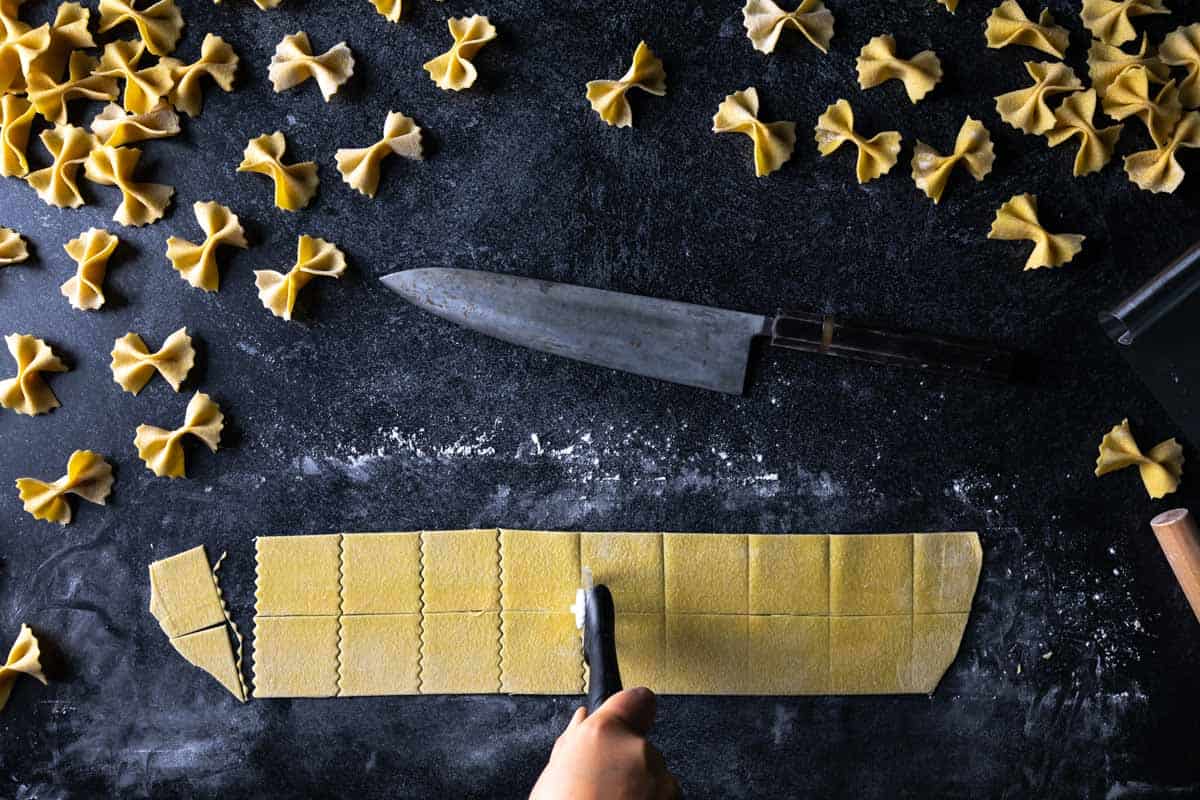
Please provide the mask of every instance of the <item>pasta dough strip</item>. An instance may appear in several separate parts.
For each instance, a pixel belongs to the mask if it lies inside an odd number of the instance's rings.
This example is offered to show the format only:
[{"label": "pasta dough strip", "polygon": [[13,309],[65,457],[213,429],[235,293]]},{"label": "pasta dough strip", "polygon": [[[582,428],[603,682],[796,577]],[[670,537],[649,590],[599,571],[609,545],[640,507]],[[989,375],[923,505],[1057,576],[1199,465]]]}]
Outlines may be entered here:
[{"label": "pasta dough strip", "polygon": [[1183,450],[1175,438],[1163,441],[1143,455],[1133,435],[1127,418],[1106,434],[1101,441],[1095,472],[1097,477],[1131,466],[1137,466],[1140,476],[1150,497],[1157,500],[1177,490],[1182,475],[1184,462]]}]

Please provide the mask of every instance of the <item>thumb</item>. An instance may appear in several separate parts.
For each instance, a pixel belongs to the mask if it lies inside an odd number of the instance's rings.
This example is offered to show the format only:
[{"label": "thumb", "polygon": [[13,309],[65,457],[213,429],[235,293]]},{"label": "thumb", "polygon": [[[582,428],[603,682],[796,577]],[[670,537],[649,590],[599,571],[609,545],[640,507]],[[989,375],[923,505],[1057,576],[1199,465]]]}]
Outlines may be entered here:
[{"label": "thumb", "polygon": [[636,733],[643,736],[648,734],[653,725],[656,711],[656,697],[652,691],[644,687],[639,687],[624,690],[612,695],[591,717],[611,717],[619,720]]}]

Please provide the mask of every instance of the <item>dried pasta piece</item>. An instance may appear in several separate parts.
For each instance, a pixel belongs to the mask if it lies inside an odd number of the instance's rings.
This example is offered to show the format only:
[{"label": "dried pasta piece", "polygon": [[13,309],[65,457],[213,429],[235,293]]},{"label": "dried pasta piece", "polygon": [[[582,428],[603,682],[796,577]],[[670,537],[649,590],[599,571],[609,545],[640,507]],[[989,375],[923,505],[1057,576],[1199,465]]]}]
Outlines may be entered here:
[{"label": "dried pasta piece", "polygon": [[66,124],[68,120],[67,102],[76,99],[97,100],[114,100],[118,95],[118,83],[113,77],[93,73],[97,66],[97,60],[81,51],[71,53],[67,79],[58,83],[52,76],[39,72],[31,75],[28,90],[28,97],[39,114],[54,124]]},{"label": "dried pasta piece", "polygon": [[149,67],[137,69],[145,51],[145,44],[124,39],[106,45],[94,74],[124,81],[123,108],[134,113],[147,113],[172,91],[174,83],[169,64],[159,63]]},{"label": "dried pasta piece", "polygon": [[815,131],[815,138],[822,156],[827,156],[836,151],[844,143],[849,142],[855,145],[858,151],[856,170],[857,179],[860,184],[869,182],[888,172],[896,164],[901,144],[901,135],[894,131],[882,132],[869,139],[865,139],[854,130],[854,117],[852,108],[847,100],[841,99],[829,106],[818,119]]},{"label": "dried pasta piece", "polygon": [[46,168],[29,173],[25,179],[43,201],[57,207],[78,207],[84,202],[77,185],[77,172],[97,144],[96,137],[81,128],[70,125],[59,125],[40,134],[40,139],[53,158],[53,163]]},{"label": "dried pasta piece", "polygon": [[486,43],[496,38],[496,29],[485,16],[475,15],[469,17],[450,18],[447,24],[454,41],[450,49],[445,53],[427,62],[423,66],[437,86],[443,90],[458,91],[471,87],[477,78],[477,71],[471,60]]},{"label": "dried pasta piece", "polygon": [[381,139],[370,147],[351,149],[337,149],[335,156],[338,170],[345,182],[364,195],[374,198],[380,177],[380,164],[385,157],[393,153],[407,158],[422,160],[421,137],[421,128],[410,118],[398,112],[389,112],[386,118]]},{"label": "dried pasta piece", "polygon": [[178,478],[185,477],[185,456],[182,444],[183,436],[192,435],[199,439],[215,454],[218,449],[224,418],[219,406],[206,394],[197,391],[187,406],[184,423],[181,427],[169,431],[147,424],[138,425],[134,442],[140,457],[154,474],[160,477]]},{"label": "dried pasta piece", "polygon": [[1039,222],[1037,214],[1037,197],[1029,193],[1013,196],[999,208],[988,235],[988,239],[1003,240],[1031,240],[1035,246],[1024,266],[1024,270],[1061,266],[1069,261],[1081,250],[1085,237],[1077,234],[1050,234]]},{"label": "dried pasta piece", "polygon": [[938,0],[939,4],[943,5],[946,8],[952,13],[955,13],[956,11],[959,0]]},{"label": "dried pasta piece", "polygon": [[953,153],[943,156],[928,145],[918,140],[912,161],[912,176],[916,186],[936,203],[940,201],[954,167],[961,161],[976,181],[981,181],[992,169],[995,157],[989,132],[982,123],[968,116],[964,121],[957,135]]},{"label": "dried pasta piece", "polygon": [[316,80],[326,103],[353,74],[354,59],[346,42],[340,42],[321,55],[313,56],[308,34],[302,31],[285,37],[277,46],[269,67],[269,77],[276,93],[282,92],[312,78]]},{"label": "dried pasta piece", "polygon": [[87,450],[75,450],[70,457],[66,474],[53,482],[46,482],[32,478],[17,478],[16,485],[25,511],[36,519],[66,525],[72,520],[72,510],[64,495],[73,494],[93,504],[105,505],[113,483],[112,467],[97,453]]},{"label": "dried pasta piece", "polygon": [[181,35],[184,22],[182,15],[175,5],[174,0],[158,0],[144,10],[135,9],[135,0],[100,0],[99,6],[100,18],[99,32],[104,33],[125,22],[132,22],[136,27],[140,37],[152,54],[159,56],[169,55],[174,49]]},{"label": "dried pasta piece", "polygon": [[119,238],[102,229],[91,228],[84,233],[64,245],[65,252],[77,263],[76,274],[61,286],[60,290],[74,308],[81,310],[96,310],[105,303],[102,284],[106,274],[108,262],[119,243]]},{"label": "dried pasta piece", "polygon": [[758,119],[759,101],[756,88],[751,87],[744,90],[732,93],[723,100],[713,118],[713,132],[718,133],[741,133],[750,137],[754,144],[755,175],[759,177],[765,176],[779,169],[792,155],[795,144],[795,123],[789,121],[763,122]]},{"label": "dried pasta piece", "polygon": [[151,353],[144,341],[138,334],[130,332],[115,341],[112,353],[111,368],[114,380],[124,391],[137,395],[157,372],[178,392],[188,373],[194,365],[195,352],[187,331],[185,326],[172,333],[157,352]]},{"label": "dried pasta piece", "polygon": [[1160,45],[1158,55],[1163,65],[1180,66],[1186,68],[1187,75],[1179,85],[1181,103],[1187,108],[1194,108],[1200,105],[1200,23],[1195,23],[1177,29],[1166,36]]},{"label": "dried pasta piece", "polygon": [[1127,53],[1119,47],[1107,44],[1098,40],[1093,41],[1088,54],[1089,74],[1093,87],[1102,99],[1110,86],[1124,71],[1133,67],[1141,66],[1147,69],[1149,79],[1157,83],[1164,83],[1169,77],[1169,69],[1149,47],[1148,37],[1143,34],[1138,53],[1134,54]]},{"label": "dried pasta piece", "polygon": [[1003,120],[1012,126],[1029,134],[1041,134],[1053,127],[1055,122],[1054,115],[1045,102],[1047,96],[1070,92],[1084,88],[1071,68],[1063,64],[1040,62],[1025,62],[1025,68],[1035,82],[1033,86],[1000,95],[995,98],[997,111]]},{"label": "dried pasta piece", "polygon": [[1173,80],[1167,81],[1152,99],[1150,92],[1150,72],[1144,67],[1131,67],[1120,74],[1110,86],[1103,100],[1103,109],[1107,115],[1117,120],[1123,120],[1134,115],[1144,124],[1156,145],[1161,146],[1166,142],[1182,115],[1182,106],[1177,88]]},{"label": "dried pasta piece", "polygon": [[59,407],[60,403],[46,383],[42,373],[68,371],[66,367],[44,340],[28,335],[15,333],[5,337],[8,350],[17,363],[17,373],[15,377],[0,382],[0,406],[25,415],[38,415]]},{"label": "dried pasta piece", "polygon": [[0,267],[26,261],[29,255],[26,243],[19,233],[7,227],[0,227]]},{"label": "dried pasta piece", "polygon": [[656,57],[645,42],[641,41],[636,48],[631,67],[618,80],[593,80],[586,84],[586,96],[592,108],[604,122],[616,127],[628,127],[632,125],[632,110],[625,95],[631,88],[638,88],[653,95],[662,96],[666,94],[666,74],[661,60]]},{"label": "dried pasta piece", "polygon": [[109,103],[91,122],[91,130],[102,144],[115,147],[146,140],[171,137],[180,134],[179,118],[168,103],[161,102],[149,112],[138,114],[125,112],[119,104]]},{"label": "dried pasta piece", "polygon": [[985,38],[989,48],[998,49],[1012,45],[1024,45],[1063,59],[1069,43],[1069,32],[1066,28],[1056,25],[1053,16],[1048,8],[1043,10],[1037,23],[1030,20],[1016,0],[1004,0],[988,17],[985,30]]},{"label": "dried pasta piece", "polygon": [[340,278],[346,268],[345,256],[335,245],[320,238],[301,234],[298,243],[296,263],[286,274],[271,270],[255,270],[256,284],[262,304],[276,316],[290,321],[299,291],[315,277]]},{"label": "dried pasta piece", "polygon": [[1118,45],[1135,39],[1137,35],[1131,21],[1131,17],[1155,14],[1169,14],[1170,12],[1163,4],[1162,0],[1083,0],[1081,18],[1085,27],[1092,33],[1093,37],[1109,44]]},{"label": "dried pasta piece", "polygon": [[1050,146],[1055,147],[1077,137],[1079,138],[1079,147],[1074,163],[1073,174],[1079,177],[1099,170],[1111,160],[1116,143],[1123,128],[1121,124],[1097,129],[1093,122],[1097,104],[1097,95],[1094,88],[1068,96],[1055,112],[1056,125],[1045,134]]},{"label": "dried pasta piece", "polygon": [[20,675],[24,674],[39,681],[44,685],[48,683],[40,663],[40,650],[38,642],[28,625],[22,624],[17,638],[10,649],[5,663],[0,666],[0,712],[6,705],[13,687]]},{"label": "dried pasta piece", "polygon": [[154,222],[162,217],[174,193],[173,187],[163,184],[134,182],[133,173],[141,156],[141,149],[129,147],[114,147],[101,145],[89,154],[85,164],[85,176],[95,183],[118,187],[122,194],[122,200],[115,213],[113,219],[122,225],[138,227]]},{"label": "dried pasta piece", "polygon": [[0,93],[20,92],[24,90],[36,59],[49,48],[51,40],[49,23],[33,29],[15,18],[15,10],[12,20],[2,25],[4,36],[0,38]]},{"label": "dried pasta piece", "polygon": [[8,177],[22,177],[28,173],[28,164],[26,151],[33,121],[36,112],[32,104],[22,96],[5,94],[0,100],[0,175]]},{"label": "dried pasta piece", "polygon": [[1156,193],[1172,193],[1179,187],[1185,175],[1176,158],[1179,147],[1195,148],[1200,147],[1200,111],[1189,111],[1179,120],[1170,137],[1155,149],[1134,153],[1125,157],[1124,162],[1126,172],[1130,179],[1142,189]]},{"label": "dried pasta piece", "polygon": [[189,65],[175,59],[163,59],[171,73],[174,85],[168,96],[170,103],[178,110],[193,117],[200,115],[203,101],[202,78],[207,75],[225,92],[232,91],[239,59],[233,48],[220,37],[210,33],[202,41],[200,58]]},{"label": "dried pasta piece", "polygon": [[856,61],[859,86],[865,90],[894,79],[901,80],[911,102],[915,104],[925,97],[942,79],[941,61],[932,50],[922,51],[909,60],[897,58],[896,53],[896,44],[892,35],[881,35],[870,40],[862,49]]},{"label": "dried pasta piece", "polygon": [[244,158],[236,171],[261,174],[270,177],[275,185],[274,202],[277,207],[286,210],[295,211],[305,207],[316,193],[319,182],[316,163],[312,162],[302,162],[284,166],[281,160],[286,150],[286,141],[282,132],[277,131],[272,134],[264,134],[250,141],[244,151]]},{"label": "dried pasta piece", "polygon": [[1127,418],[1104,436],[1100,444],[1095,473],[1097,477],[1131,466],[1137,466],[1146,490],[1151,498],[1158,499],[1177,490],[1183,472],[1184,456],[1182,448],[1174,437],[1158,444],[1146,454],[1142,453],[1133,435]]},{"label": "dried pasta piece", "polygon": [[375,8],[377,12],[391,22],[399,22],[403,11],[403,0],[371,0],[372,4]]},{"label": "dried pasta piece", "polygon": [[178,237],[172,236],[168,238],[166,255],[172,266],[192,286],[211,292],[217,291],[219,287],[219,274],[216,253],[217,247],[224,245],[246,249],[248,245],[239,218],[229,209],[214,201],[194,203],[193,208],[197,220],[206,235],[204,241],[198,245]]},{"label": "dried pasta piece", "polygon": [[33,61],[27,80],[35,74],[39,73],[55,78],[61,75],[67,66],[70,55],[77,49],[94,48],[96,44],[88,27],[91,11],[74,2],[66,2],[59,5],[54,20],[49,29],[50,39],[49,46]]},{"label": "dried pasta piece", "polygon": [[772,0],[748,0],[743,9],[744,26],[755,50],[765,53],[773,52],[784,29],[789,27],[802,33],[808,41],[823,52],[828,52],[828,47],[834,31],[834,17],[820,0],[802,0],[795,10],[787,13]]}]

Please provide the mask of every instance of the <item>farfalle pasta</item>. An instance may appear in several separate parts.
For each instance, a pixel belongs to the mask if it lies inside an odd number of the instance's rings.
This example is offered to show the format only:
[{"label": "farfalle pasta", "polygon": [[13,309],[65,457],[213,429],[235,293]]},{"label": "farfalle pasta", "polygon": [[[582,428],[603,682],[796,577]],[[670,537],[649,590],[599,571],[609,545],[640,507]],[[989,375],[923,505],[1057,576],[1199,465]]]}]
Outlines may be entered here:
[{"label": "farfalle pasta", "polygon": [[250,140],[243,154],[243,159],[236,171],[266,175],[274,181],[274,202],[277,207],[289,211],[295,211],[305,207],[316,193],[319,181],[315,162],[301,162],[284,166],[281,160],[286,151],[286,141],[282,132],[277,131],[272,134],[265,134]]},{"label": "farfalle pasta", "polygon": [[15,18],[15,8],[11,21],[7,21],[1,26],[5,35],[0,41],[0,94],[24,91],[33,65],[37,58],[48,49],[50,42],[49,23],[33,29]]},{"label": "farfalle pasta", "polygon": [[1166,36],[1160,45],[1158,55],[1160,60],[1167,65],[1186,68],[1186,76],[1179,85],[1180,97],[1183,107],[1194,108],[1200,105],[1200,23],[1194,23],[1177,29]]},{"label": "farfalle pasta", "polygon": [[21,675],[26,675],[46,685],[47,681],[40,663],[40,650],[38,642],[28,625],[22,624],[17,638],[10,649],[6,661],[0,668],[0,712],[6,706],[14,684]]},{"label": "farfalle pasta", "polygon": [[399,22],[403,12],[403,0],[371,0],[372,4],[378,13],[390,22]]},{"label": "farfalle pasta", "polygon": [[168,337],[158,351],[151,353],[144,341],[138,334],[131,332],[115,340],[111,356],[111,368],[113,379],[124,391],[137,395],[153,377],[155,373],[160,374],[171,386],[175,392],[179,392],[183,382],[194,365],[195,351],[185,326],[177,330]]},{"label": "farfalle pasta", "polygon": [[94,73],[98,61],[81,51],[71,53],[67,79],[61,82],[44,73],[35,73],[29,78],[28,97],[39,114],[55,125],[67,124],[68,119],[67,101],[75,100],[113,100],[119,95],[117,80],[109,76]]},{"label": "farfalle pasta", "polygon": [[944,156],[919,139],[916,144],[912,161],[912,175],[915,185],[937,204],[940,200],[954,167],[961,162],[976,181],[981,181],[992,169],[995,159],[993,145],[987,128],[980,122],[968,116],[964,121],[957,135],[953,152]]},{"label": "farfalle pasta", "polygon": [[276,316],[290,321],[298,294],[314,277],[339,279],[347,267],[343,253],[335,245],[320,238],[302,234],[298,240],[296,263],[286,274],[271,270],[255,270],[255,279],[260,299],[264,306]]},{"label": "farfalle pasta", "polygon": [[97,143],[95,137],[83,129],[72,125],[60,125],[40,133],[40,139],[53,158],[52,165],[30,173],[24,178],[43,201],[52,206],[76,208],[84,203],[77,184],[77,173]]},{"label": "farfalle pasta", "polygon": [[469,17],[448,19],[448,25],[453,41],[451,48],[445,53],[425,63],[423,67],[437,86],[443,90],[458,91],[471,87],[477,78],[477,71],[471,60],[486,43],[496,38],[496,29],[485,16],[475,15]]},{"label": "farfalle pasta", "polygon": [[997,49],[1013,45],[1028,46],[1062,59],[1069,44],[1069,30],[1056,24],[1049,9],[1043,9],[1037,24],[1030,20],[1016,0],[1004,0],[988,17],[985,30],[985,37],[988,48]]},{"label": "farfalle pasta", "polygon": [[239,59],[233,48],[220,37],[210,33],[202,41],[200,58],[189,64],[173,59],[163,59],[175,83],[168,96],[168,100],[177,110],[195,118],[200,114],[203,102],[202,79],[207,75],[225,92],[232,91]]},{"label": "farfalle pasta", "polygon": [[952,13],[955,13],[956,11],[959,0],[938,0],[939,3]]},{"label": "farfalle pasta", "polygon": [[343,181],[362,194],[373,198],[377,190],[380,176],[380,164],[385,157],[392,154],[415,160],[422,160],[421,128],[410,118],[398,112],[388,112],[384,125],[382,139],[367,148],[338,149],[335,154],[335,160]]},{"label": "farfalle pasta", "polygon": [[764,122],[758,119],[759,101],[756,88],[752,87],[732,93],[723,100],[713,118],[713,133],[741,133],[753,140],[755,173],[760,178],[779,169],[793,154],[795,143],[795,123],[788,121]]},{"label": "farfalle pasta", "polygon": [[126,22],[133,22],[141,39],[152,54],[160,56],[169,55],[174,49],[181,35],[184,23],[182,15],[172,0],[156,0],[144,10],[135,9],[135,0],[100,0],[99,6],[100,20],[99,32],[104,33]]},{"label": "farfalle pasta", "polygon": [[1182,106],[1178,90],[1173,80],[1167,81],[1152,98],[1150,87],[1150,72],[1144,67],[1132,67],[1121,73],[1109,87],[1102,101],[1104,112],[1118,121],[1134,116],[1144,124],[1156,145],[1164,145],[1182,114]]},{"label": "farfalle pasta", "polygon": [[327,103],[338,90],[353,74],[354,58],[346,42],[340,42],[321,55],[313,56],[308,35],[303,31],[285,37],[277,46],[271,61],[268,74],[276,93],[282,92],[311,78],[316,80],[324,99]]},{"label": "farfalle pasta", "polygon": [[1021,194],[1011,198],[999,208],[988,235],[989,240],[1027,240],[1034,243],[1034,249],[1025,263],[1024,270],[1031,270],[1046,267],[1057,267],[1069,262],[1081,249],[1086,237],[1075,234],[1051,234],[1039,222],[1037,210],[1037,197],[1031,194]]},{"label": "farfalle pasta", "polygon": [[856,62],[859,85],[865,90],[894,79],[901,81],[911,102],[915,104],[925,97],[942,79],[942,70],[939,58],[932,50],[923,51],[906,60],[897,57],[895,39],[890,35],[882,35],[873,38],[862,48]]},{"label": "farfalle pasta", "polygon": [[169,94],[174,84],[169,66],[161,63],[138,69],[145,50],[145,44],[127,40],[113,42],[106,45],[94,74],[124,81],[122,103],[125,110],[136,113],[147,113]]},{"label": "farfalle pasta", "polygon": [[1131,17],[1155,14],[1166,14],[1170,13],[1161,0],[1083,0],[1081,18],[1085,27],[1090,31],[1094,38],[1113,45],[1119,45],[1135,39],[1137,35],[1131,21]]},{"label": "farfalle pasta", "polygon": [[106,275],[108,262],[119,243],[119,239],[104,229],[91,228],[78,237],[67,242],[64,249],[77,266],[76,273],[60,287],[60,292],[74,308],[81,310],[94,310],[103,306],[105,299],[103,292],[103,282]]},{"label": "farfalle pasta", "polygon": [[1082,83],[1067,65],[1042,62],[1025,62],[1025,68],[1035,82],[1033,86],[1000,95],[995,98],[997,111],[1002,119],[1015,128],[1029,134],[1041,134],[1053,127],[1055,123],[1054,115],[1046,103],[1046,98],[1051,95],[1072,92],[1083,88]]},{"label": "farfalle pasta", "polygon": [[26,98],[16,95],[3,95],[0,99],[0,175],[8,177],[24,177],[28,172],[28,164],[26,152],[33,122],[36,112],[33,106]]},{"label": "farfalle pasta", "polygon": [[1183,472],[1184,456],[1182,448],[1174,437],[1158,444],[1147,453],[1143,454],[1132,433],[1128,419],[1125,419],[1106,434],[1101,441],[1095,471],[1097,477],[1132,466],[1136,466],[1149,496],[1154,499],[1159,499],[1177,490]]},{"label": "farfalle pasta", "polygon": [[48,48],[38,55],[31,66],[29,78],[38,73],[53,77],[61,75],[73,51],[95,47],[96,43],[89,29],[90,11],[75,2],[64,2],[58,6],[54,21],[50,24]]},{"label": "farfalle pasta", "polygon": [[856,175],[860,184],[869,182],[888,172],[896,164],[901,144],[901,135],[894,131],[881,132],[868,140],[854,130],[854,114],[848,100],[840,99],[828,107],[818,119],[814,136],[822,156],[829,156],[847,142],[853,144],[857,149]]},{"label": "farfalle pasta", "polygon": [[134,443],[139,456],[153,473],[158,477],[178,478],[185,477],[185,455],[181,440],[188,435],[198,438],[214,453],[218,450],[224,418],[219,406],[206,394],[198,391],[188,403],[183,425],[173,430],[167,430],[147,424],[139,425],[136,431]]},{"label": "farfalle pasta", "polygon": [[214,201],[195,202],[193,209],[197,220],[206,235],[203,242],[196,244],[175,236],[168,237],[166,255],[172,266],[189,285],[211,292],[219,290],[219,275],[216,251],[219,246],[230,246],[245,249],[248,245],[240,220],[230,209]]},{"label": "farfalle pasta", "polygon": [[149,112],[138,114],[125,112],[118,104],[110,103],[92,120],[91,129],[101,144],[116,147],[146,140],[166,138],[180,134],[179,117],[168,103],[162,102]]},{"label": "farfalle pasta", "polygon": [[1126,172],[1131,181],[1143,189],[1156,193],[1172,193],[1179,187],[1186,174],[1175,158],[1180,147],[1193,148],[1200,147],[1200,112],[1190,111],[1181,117],[1168,138],[1154,149],[1134,153],[1125,157],[1124,163]]},{"label": "farfalle pasta", "polygon": [[749,0],[743,8],[743,24],[755,50],[765,53],[773,52],[785,28],[797,29],[811,44],[826,53],[834,31],[834,17],[820,0],[802,0],[797,8],[788,13],[771,0]]},{"label": "farfalle pasta", "polygon": [[12,378],[0,381],[0,406],[24,415],[40,415],[60,406],[59,402],[45,380],[44,373],[64,372],[68,369],[44,340],[25,334],[14,334],[5,337],[7,348],[17,364],[17,374]]},{"label": "farfalle pasta", "polygon": [[661,60],[656,57],[645,42],[641,41],[636,48],[630,68],[618,80],[599,80],[589,81],[586,86],[586,96],[592,109],[609,125],[617,127],[628,127],[632,125],[632,111],[626,95],[634,87],[653,95],[660,96],[666,95],[666,74]]},{"label": "farfalle pasta", "polygon": [[1119,47],[1095,40],[1089,49],[1088,58],[1089,74],[1093,87],[1102,99],[1105,96],[1110,85],[1125,71],[1133,67],[1146,67],[1149,80],[1158,83],[1165,83],[1169,76],[1169,69],[1149,47],[1147,35],[1143,34],[1138,52],[1134,54],[1127,53]]},{"label": "farfalle pasta", "polygon": [[29,255],[26,243],[19,233],[7,227],[0,227],[0,266],[5,266],[26,261]]},{"label": "farfalle pasta", "polygon": [[1094,119],[1097,103],[1097,93],[1092,89],[1075,93],[1066,98],[1055,112],[1056,123],[1045,135],[1050,146],[1056,147],[1075,138],[1079,138],[1079,147],[1074,162],[1073,173],[1076,177],[1100,170],[1111,160],[1116,143],[1123,128],[1120,124],[1099,129],[1094,126]]},{"label": "farfalle pasta", "polygon": [[65,475],[51,482],[25,477],[16,479],[16,485],[25,511],[36,519],[66,525],[72,520],[72,510],[66,498],[66,494],[73,494],[91,503],[105,505],[113,483],[112,467],[97,453],[87,450],[75,450],[70,457]]},{"label": "farfalle pasta", "polygon": [[89,180],[102,185],[116,186],[122,194],[122,199],[112,219],[123,225],[138,227],[154,222],[162,217],[174,193],[173,187],[164,184],[137,182],[133,181],[133,173],[141,156],[141,150],[130,147],[119,148],[101,145],[92,151],[85,162],[85,175]]}]

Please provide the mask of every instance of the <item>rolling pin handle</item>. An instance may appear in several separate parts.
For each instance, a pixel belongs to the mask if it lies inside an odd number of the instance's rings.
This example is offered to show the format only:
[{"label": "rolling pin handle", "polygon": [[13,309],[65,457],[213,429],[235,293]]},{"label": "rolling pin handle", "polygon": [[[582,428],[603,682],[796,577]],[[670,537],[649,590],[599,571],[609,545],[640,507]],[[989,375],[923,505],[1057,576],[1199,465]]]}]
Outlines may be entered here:
[{"label": "rolling pin handle", "polygon": [[1200,622],[1200,533],[1195,520],[1187,509],[1180,508],[1164,512],[1153,518],[1150,524],[1168,561],[1196,616]]}]

